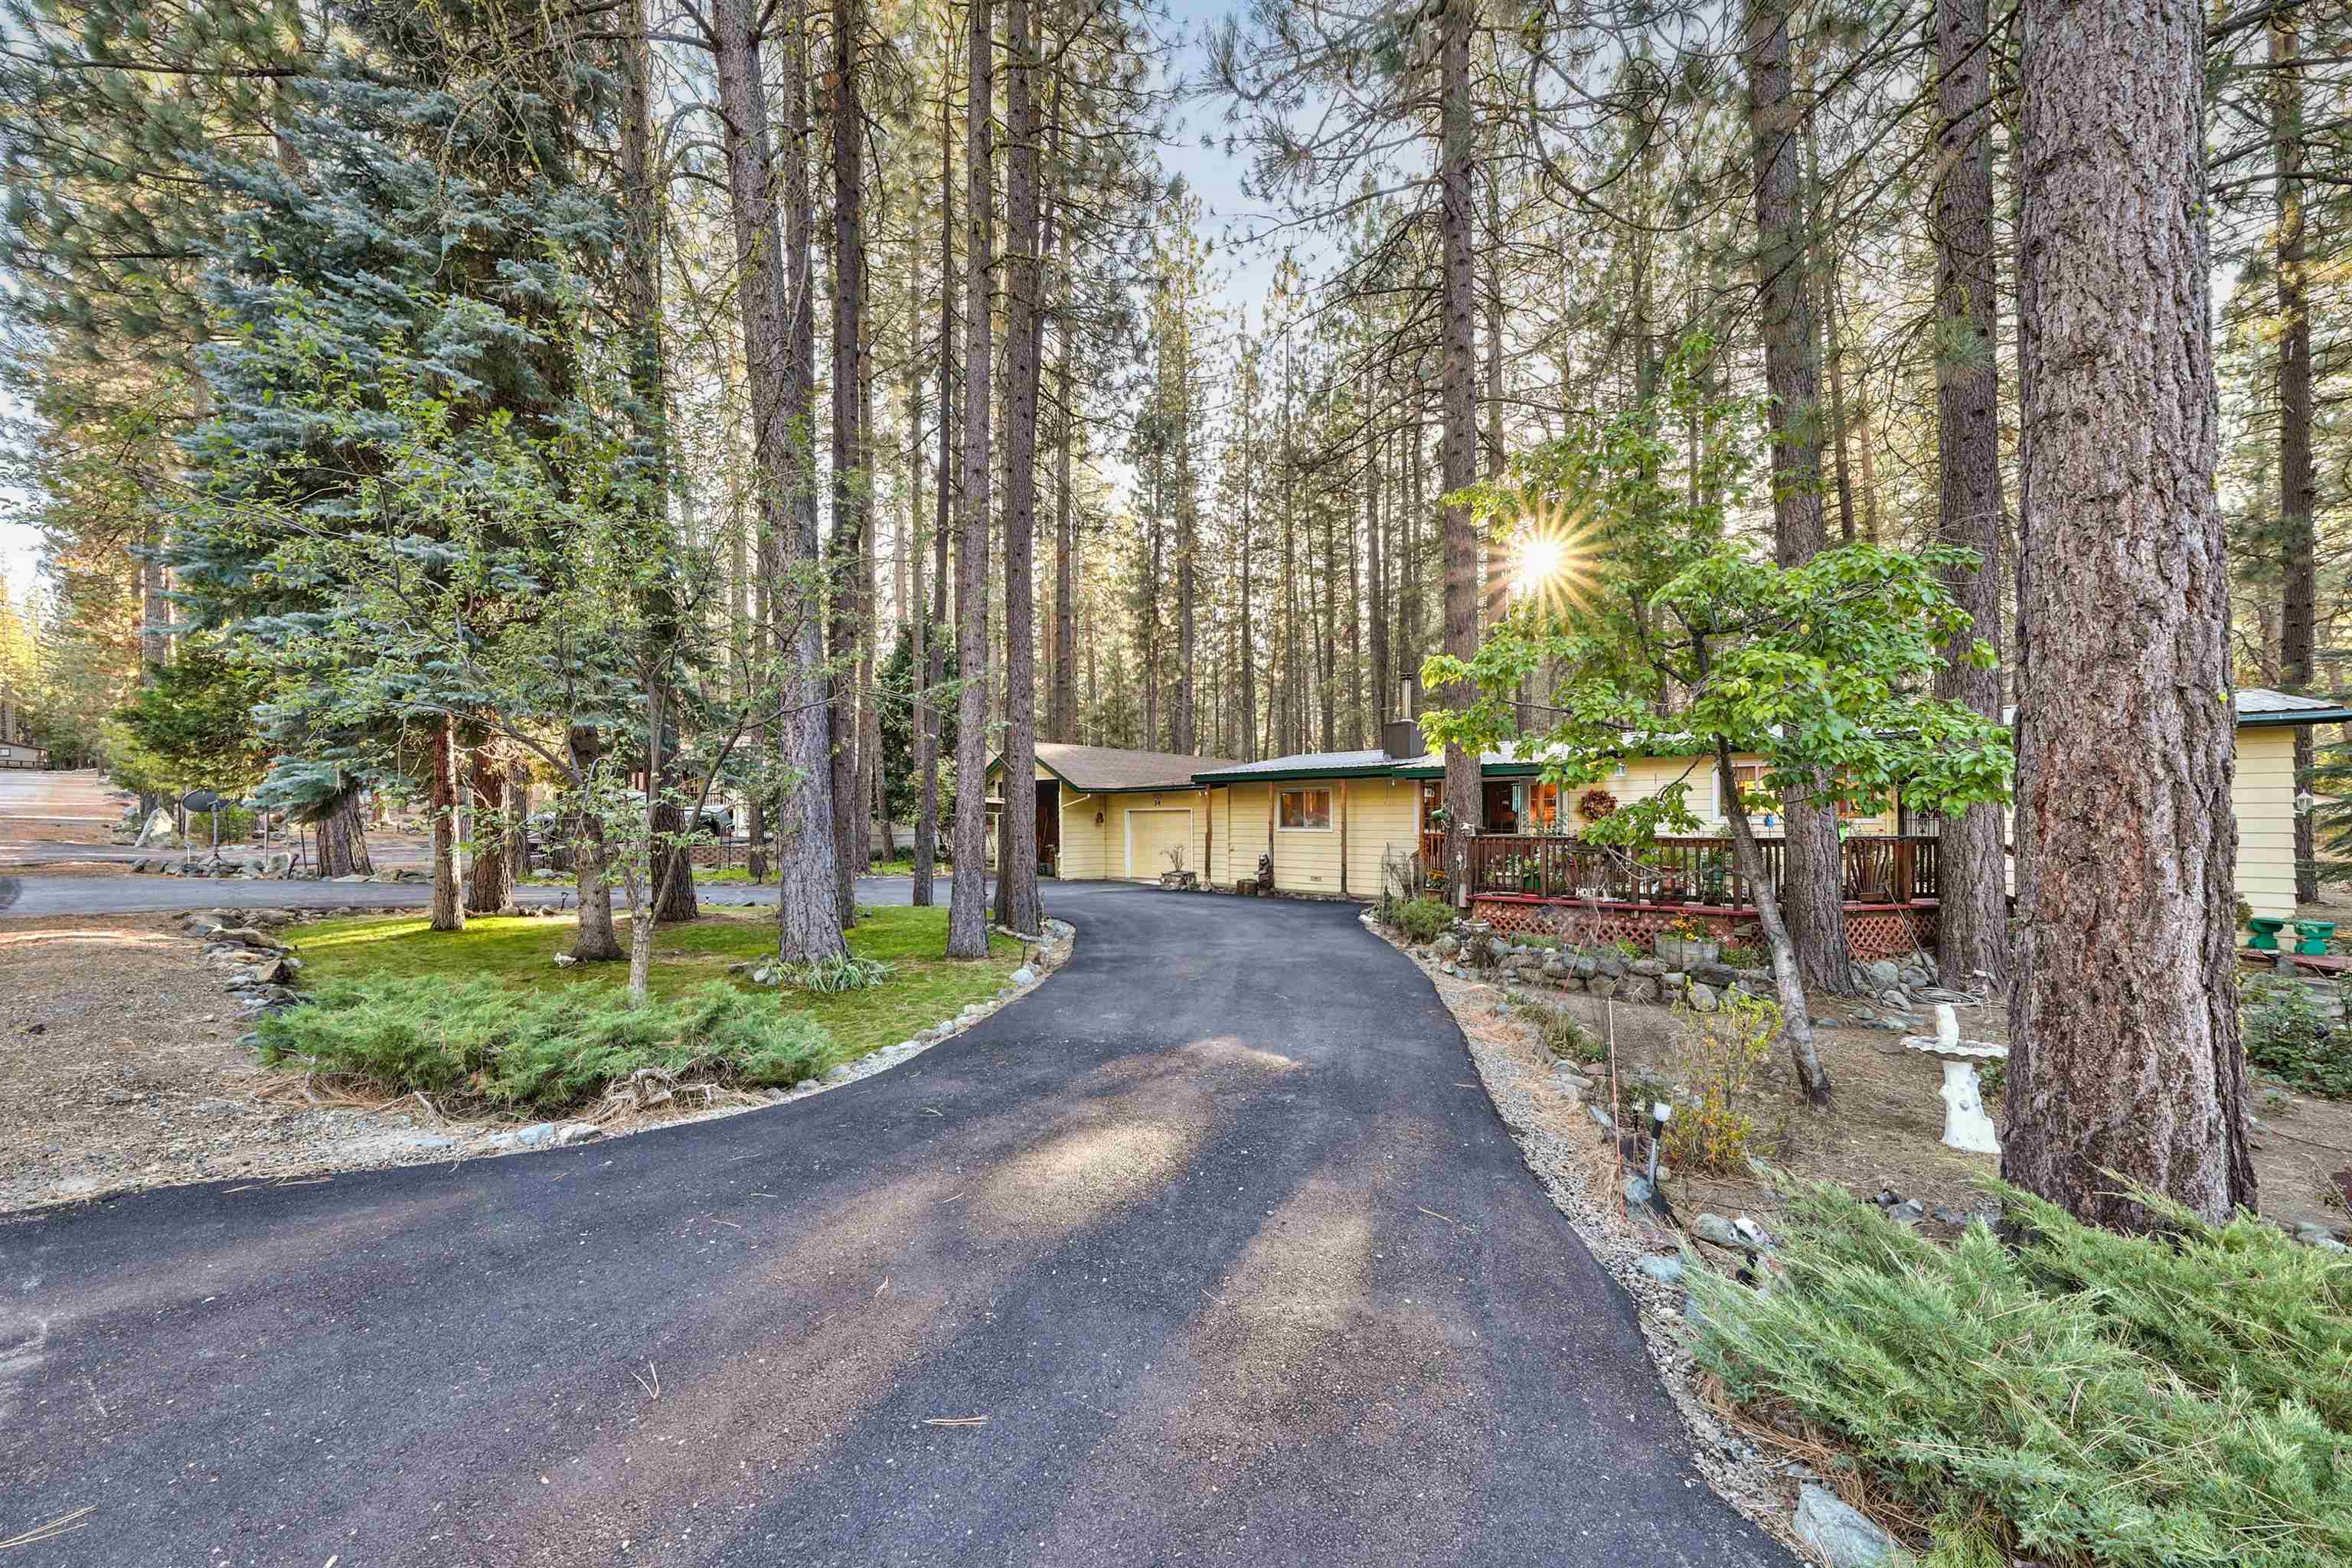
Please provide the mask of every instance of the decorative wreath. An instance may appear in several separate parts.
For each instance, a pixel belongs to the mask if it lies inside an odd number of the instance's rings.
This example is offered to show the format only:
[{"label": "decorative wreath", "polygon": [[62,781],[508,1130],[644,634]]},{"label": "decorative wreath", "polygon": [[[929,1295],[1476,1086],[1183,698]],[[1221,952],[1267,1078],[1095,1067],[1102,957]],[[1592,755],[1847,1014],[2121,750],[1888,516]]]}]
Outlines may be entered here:
[{"label": "decorative wreath", "polygon": [[1617,799],[1606,790],[1596,788],[1588,791],[1579,799],[1578,807],[1580,814],[1589,820],[1599,820],[1615,813],[1619,805]]}]

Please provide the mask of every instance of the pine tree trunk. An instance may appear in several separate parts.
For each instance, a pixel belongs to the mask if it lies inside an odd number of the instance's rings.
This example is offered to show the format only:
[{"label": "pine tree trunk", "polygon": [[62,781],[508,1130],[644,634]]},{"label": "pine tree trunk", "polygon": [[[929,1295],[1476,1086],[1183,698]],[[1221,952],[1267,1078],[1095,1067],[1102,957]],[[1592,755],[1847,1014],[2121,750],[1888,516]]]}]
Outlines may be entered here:
[{"label": "pine tree trunk", "polygon": [[507,850],[507,837],[510,829],[505,819],[507,777],[504,764],[492,751],[477,748],[468,754],[467,769],[475,805],[473,830],[476,845],[467,873],[465,907],[469,913],[490,915],[511,901],[510,861]]},{"label": "pine tree trunk", "polygon": [[[621,42],[625,94],[621,140],[624,226],[621,275],[629,347],[628,374],[634,457],[641,470],[636,502],[650,549],[667,552],[670,540],[666,364],[663,346],[661,231],[665,188],[654,142],[652,59],[643,0],[629,0],[630,36]],[[677,783],[674,767],[666,763],[646,774],[655,840],[651,851],[652,876],[662,921],[691,921],[699,914],[688,851],[681,846],[662,847],[688,827],[684,810],[665,797]],[[677,601],[666,585],[656,585],[647,593],[647,636],[654,643],[672,645],[683,635]],[[656,706],[667,710],[667,692],[656,691]]]},{"label": "pine tree trunk", "polygon": [[[578,844],[574,852],[579,921],[571,956],[580,962],[612,962],[624,956],[617,942],[612,908],[604,823],[593,811],[580,810],[576,822]],[[601,739],[593,726],[572,726],[566,736],[576,786],[584,792],[593,784],[601,757]]]},{"label": "pine tree trunk", "polygon": [[948,957],[985,958],[988,949],[985,786],[990,665],[989,595],[992,351],[991,288],[994,261],[992,194],[993,68],[991,0],[970,0],[968,6],[967,222],[962,486],[957,558],[960,688],[956,801]]},{"label": "pine tree trunk", "polygon": [[1056,352],[1056,380],[1058,397],[1054,634],[1054,716],[1051,739],[1066,743],[1076,742],[1076,551],[1075,513],[1072,502],[1073,464],[1076,426],[1071,360],[1075,333],[1066,320],[1058,331]]},{"label": "pine tree trunk", "polygon": [[[1746,24],[1746,55],[1759,249],[1757,260],[1768,385],[1771,393],[1772,475],[1778,561],[1784,566],[1801,565],[1826,543],[1820,455],[1819,342],[1805,287],[1805,219],[1800,177],[1798,128],[1785,0],[1749,0]],[[1800,798],[1783,803],[1787,880],[1782,891],[1784,915],[1807,984],[1841,993],[1855,989],[1845,932],[1843,856],[1835,808]]]},{"label": "pine tree trunk", "polygon": [[506,797],[512,826],[506,842],[509,887],[520,887],[530,875],[530,820],[531,814],[531,777],[528,765],[520,760],[510,763]]},{"label": "pine tree trunk", "polygon": [[356,796],[314,825],[320,877],[329,879],[351,875],[373,875],[374,870],[365,839],[365,823]]},{"label": "pine tree trunk", "polygon": [[957,410],[955,397],[957,273],[954,263],[952,94],[947,84],[950,72],[942,69],[940,111],[940,168],[939,412],[932,609],[922,676],[924,698],[917,721],[918,799],[912,854],[912,905],[932,907],[940,814],[940,765],[943,728],[937,704],[945,669],[944,647],[952,618],[949,605],[949,540],[952,530],[953,438]]},{"label": "pine tree trunk", "polygon": [[[1937,542],[1976,551],[1979,565],[1948,573],[1946,586],[1975,620],[1970,631],[1947,647],[1935,694],[1999,721],[2001,703],[2000,674],[1965,662],[1972,639],[2000,647],[2002,497],[1995,330],[1998,301],[1990,154],[1989,61],[1986,0],[1937,0],[1934,26],[1939,65],[1937,185],[1933,206],[1938,279],[1937,396],[1940,494]],[[2005,992],[2011,968],[2003,815],[1999,805],[1981,802],[1946,821],[1939,846],[1939,961],[1947,984],[1995,995]]]},{"label": "pine tree trunk", "polygon": [[1256,408],[1258,350],[1255,343],[1244,344],[1241,425],[1241,573],[1238,635],[1240,638],[1240,749],[1233,754],[1244,762],[1258,759],[1256,712],[1258,698],[1255,651],[1258,627],[1253,602],[1253,566],[1255,551],[1252,505],[1255,468],[1255,416]]},{"label": "pine tree trunk", "polygon": [[[1474,107],[1470,100],[1469,53],[1474,16],[1468,0],[1446,0],[1439,23],[1442,90],[1440,169],[1443,254],[1441,364],[1443,416],[1442,488],[1450,494],[1476,479],[1477,380],[1475,349],[1476,300],[1472,205]],[[1447,504],[1444,522],[1444,645],[1446,654],[1465,660],[1475,655],[1479,638],[1480,560],[1475,530],[1467,506]],[[1481,758],[1450,743],[1445,750],[1444,802],[1451,819],[1446,846],[1454,902],[1467,905],[1468,838],[1480,826],[1482,812]],[[1432,694],[1435,702],[1447,707],[1465,706],[1475,694],[1460,687]]]},{"label": "pine tree trunk", "polygon": [[995,904],[1000,923],[1020,933],[1037,933],[1042,928],[1037,865],[1034,608],[1036,426],[1039,384],[1039,267],[1040,245],[1039,147],[1043,128],[1035,89],[1030,0],[1010,0],[1005,11],[1009,53],[1008,110],[1007,231],[1010,295],[1006,329],[1008,368],[1005,468],[1004,552],[1007,722],[1003,752],[1003,831]]},{"label": "pine tree trunk", "polygon": [[830,600],[828,650],[835,668],[829,712],[837,900],[843,927],[856,924],[856,879],[865,871],[868,824],[861,803],[859,687],[855,676],[865,630],[859,574],[867,521],[861,495],[866,466],[861,414],[861,350],[865,311],[863,126],[858,96],[856,46],[860,22],[859,0],[832,0],[831,119],[834,279],[831,349],[833,526],[828,543]]},{"label": "pine tree trunk", "polygon": [[2217,1223],[2256,1198],[2246,1134],[2246,1077],[2236,1017],[2228,560],[2214,483],[2218,443],[2203,169],[2204,16],[2179,0],[2028,0],[2022,73],[2025,201],[2020,247],[2024,316],[2026,480],[2020,615],[2032,650],[2017,724],[2025,805],[2019,814],[2021,938],[2011,1001],[2005,1178],[2102,1226],[2143,1230],[2161,1222],[2118,1189],[2132,1180]]},{"label": "pine tree trunk", "polygon": [[[811,307],[805,284],[806,179],[800,137],[787,161],[786,190],[799,229],[795,273],[788,278],[777,230],[767,97],[761,68],[756,0],[719,0],[713,18],[730,197],[761,506],[778,559],[762,564],[782,663],[776,730],[777,759],[791,776],[780,810],[779,948],[792,963],[838,956],[847,952],[838,910],[831,771],[824,711],[821,606],[807,591],[806,574],[815,563],[813,478],[795,426],[809,412],[806,325]],[[787,90],[796,98],[804,90],[803,74],[788,47]]]},{"label": "pine tree trunk", "polygon": [[[2315,522],[2317,495],[2313,447],[2314,408],[2313,363],[2302,172],[2304,163],[2303,99],[2296,11],[2288,8],[2273,15],[2269,26],[2273,131],[2277,172],[2277,214],[2273,236],[2279,326],[2275,367],[2279,425],[2280,538],[2284,586],[2280,644],[2281,684],[2291,691],[2307,691],[2316,678],[2317,549]],[[2316,901],[2319,894],[2314,816],[2299,811],[2294,817],[2294,879],[2298,902]],[[2296,793],[2314,793],[2314,728],[2295,727],[2294,764]]]},{"label": "pine tree trunk", "polygon": [[445,719],[437,723],[431,744],[431,825],[432,896],[429,927],[436,931],[464,931],[466,921],[458,861],[457,813],[459,809],[454,721]]}]

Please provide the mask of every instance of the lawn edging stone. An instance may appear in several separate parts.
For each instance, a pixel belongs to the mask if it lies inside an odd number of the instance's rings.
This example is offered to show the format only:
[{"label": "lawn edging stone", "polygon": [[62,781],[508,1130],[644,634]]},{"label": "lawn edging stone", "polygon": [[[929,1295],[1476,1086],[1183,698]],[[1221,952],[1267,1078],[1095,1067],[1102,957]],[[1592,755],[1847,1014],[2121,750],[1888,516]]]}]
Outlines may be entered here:
[{"label": "lawn edging stone", "polygon": [[1013,936],[1031,945],[1023,966],[1014,972],[1011,982],[989,1000],[967,1005],[951,1018],[920,1031],[904,1041],[865,1053],[790,1089],[770,1089],[766,1095],[771,1103],[787,1103],[845,1086],[896,1067],[959,1035],[1032,991],[1066,963],[1075,944],[1076,928],[1066,921],[1048,918],[1042,934],[1019,933],[1003,927],[991,928],[996,933]]}]

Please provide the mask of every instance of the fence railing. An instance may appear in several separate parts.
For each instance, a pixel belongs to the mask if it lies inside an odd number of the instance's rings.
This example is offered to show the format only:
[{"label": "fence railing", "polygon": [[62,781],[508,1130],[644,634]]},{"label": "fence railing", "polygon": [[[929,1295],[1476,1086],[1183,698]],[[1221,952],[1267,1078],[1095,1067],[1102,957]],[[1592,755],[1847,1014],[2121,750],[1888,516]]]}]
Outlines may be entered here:
[{"label": "fence railing", "polygon": [[[1733,842],[1727,837],[1668,837],[1639,850],[1593,845],[1560,835],[1482,835],[1468,840],[1471,891],[1647,903],[1682,903],[1746,907],[1753,903],[1750,883],[1736,868]],[[1934,836],[1850,836],[1842,842],[1844,898],[1850,903],[1907,903],[1939,898],[1938,841]],[[1758,844],[1765,875],[1777,885],[1785,879],[1785,843],[1779,839],[1761,839]],[[1444,866],[1444,835],[1423,835],[1423,866]]]}]

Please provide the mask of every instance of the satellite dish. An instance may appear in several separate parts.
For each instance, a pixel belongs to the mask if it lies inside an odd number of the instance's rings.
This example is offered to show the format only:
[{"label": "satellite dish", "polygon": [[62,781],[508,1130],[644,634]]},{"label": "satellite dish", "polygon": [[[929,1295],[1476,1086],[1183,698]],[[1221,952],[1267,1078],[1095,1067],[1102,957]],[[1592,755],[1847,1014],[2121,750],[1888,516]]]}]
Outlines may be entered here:
[{"label": "satellite dish", "polygon": [[208,812],[221,807],[225,803],[216,793],[206,790],[195,790],[182,798],[181,805],[190,811]]}]

